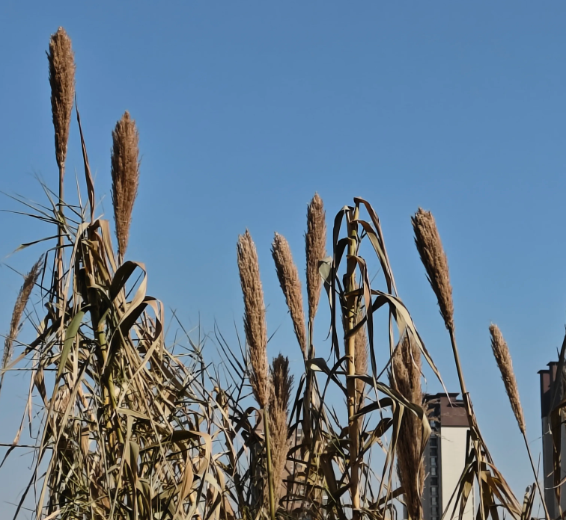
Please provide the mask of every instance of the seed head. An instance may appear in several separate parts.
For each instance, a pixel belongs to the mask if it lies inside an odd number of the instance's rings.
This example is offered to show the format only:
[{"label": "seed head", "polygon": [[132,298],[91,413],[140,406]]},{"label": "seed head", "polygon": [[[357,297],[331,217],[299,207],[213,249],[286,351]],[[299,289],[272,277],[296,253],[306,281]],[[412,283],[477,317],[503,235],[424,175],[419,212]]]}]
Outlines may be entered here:
[{"label": "seed head", "polygon": [[293,379],[289,372],[289,359],[280,354],[278,357],[274,358],[271,368],[271,379],[270,408],[269,412],[270,424],[270,431],[271,451],[273,467],[274,485],[276,502],[278,502],[283,492],[283,479],[289,446],[287,438],[288,436],[288,410]]},{"label": "seed head", "polygon": [[55,133],[55,143],[56,158],[60,171],[64,168],[66,158],[71,116],[75,93],[75,64],[71,41],[64,29],[60,27],[56,33],[51,36],[47,55],[49,64],[49,80],[51,88],[51,96],[52,116]]},{"label": "seed head", "polygon": [[316,314],[319,301],[322,282],[319,272],[319,263],[326,255],[326,231],[325,214],[323,202],[319,195],[316,192],[308,207],[307,216],[307,232],[305,236],[306,248],[306,263],[307,287],[309,314],[309,321],[312,323]]},{"label": "seed head", "polygon": [[244,326],[249,352],[251,368],[250,381],[254,395],[261,408],[265,408],[268,404],[269,395],[268,376],[268,366],[266,350],[267,346],[267,330],[265,318],[265,311],[263,293],[259,270],[259,266],[256,249],[250,233],[246,230],[245,234],[238,237],[237,255],[240,279],[244,300]]},{"label": "seed head", "polygon": [[112,133],[113,145],[111,159],[112,193],[118,247],[120,258],[124,257],[128,243],[132,212],[139,184],[139,135],[134,121],[126,111],[121,119],[117,123]]},{"label": "seed head", "polygon": [[453,315],[454,313],[451,287],[447,260],[433,215],[429,212],[420,208],[412,218],[412,222],[415,235],[415,242],[422,262],[426,270],[428,279],[436,296],[442,317],[448,330],[453,330],[454,326]]},{"label": "seed head", "polygon": [[[13,352],[13,344],[18,335],[20,328],[21,320],[34,286],[41,271],[41,265],[44,257],[41,257],[33,266],[28,274],[24,278],[24,282],[17,297],[13,310],[9,333],[5,340],[2,363],[2,369],[6,368],[12,358]],[[0,388],[1,388],[4,376],[4,372],[0,378]]]},{"label": "seed head", "polygon": [[491,324],[489,328],[491,336],[491,344],[493,353],[500,371],[511,406],[521,432],[524,434],[526,433],[526,427],[517,384],[513,369],[512,362],[508,346],[504,339],[500,330],[495,324]]},{"label": "seed head", "polygon": [[301,286],[296,265],[294,262],[288,242],[282,235],[276,233],[272,245],[272,255],[275,263],[277,275],[286,300],[287,305],[293,322],[295,334],[304,357],[307,360],[306,332],[305,327],[302,296]]},{"label": "seed head", "polygon": [[[417,520],[422,517],[422,504],[421,499],[424,487],[424,465],[420,454],[422,450],[422,432],[420,420],[407,409],[403,415],[397,443],[397,470],[405,495],[405,500],[410,518]],[[421,372],[421,357],[420,350],[410,335],[405,334],[392,358],[392,372],[390,376],[391,387],[398,391],[409,401],[419,406],[423,404],[422,390],[420,382]]]}]

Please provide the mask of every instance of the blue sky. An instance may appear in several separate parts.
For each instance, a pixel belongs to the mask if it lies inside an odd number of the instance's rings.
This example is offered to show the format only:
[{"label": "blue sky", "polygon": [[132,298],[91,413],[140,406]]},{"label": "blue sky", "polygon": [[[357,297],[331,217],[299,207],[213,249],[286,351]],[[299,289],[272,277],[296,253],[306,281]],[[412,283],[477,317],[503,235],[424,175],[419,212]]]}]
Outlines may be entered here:
[{"label": "blue sky", "polygon": [[[275,230],[287,236],[298,264],[302,266],[306,205],[316,190],[323,196],[329,218],[358,194],[371,202],[380,216],[399,291],[451,390],[457,383],[447,337],[413,243],[410,216],[421,206],[434,212],[448,254],[455,300],[457,334],[467,381],[482,430],[497,464],[520,497],[531,478],[524,448],[490,351],[488,327],[492,321],[499,325],[511,348],[534,453],[540,447],[540,413],[537,371],[553,358],[563,338],[566,306],[565,174],[566,5],[563,1],[387,2],[289,1],[49,2],[4,0],[0,6],[1,61],[0,92],[0,190],[42,200],[36,173],[53,187],[57,186],[45,51],[51,34],[62,24],[72,38],[77,62],[77,92],[91,164],[96,177],[99,212],[112,216],[109,195],[111,130],[126,108],[138,122],[142,155],[141,182],[127,255],[148,265],[149,290],[188,324],[210,330],[215,320],[234,341],[233,322],[241,323],[242,307],[235,253],[236,236],[249,228],[258,246],[271,330],[279,329],[269,348],[287,350],[300,360],[268,250]],[[21,281],[5,264],[26,271],[40,253],[38,248],[5,258],[20,243],[48,235],[52,231],[24,218],[1,213],[0,332],[7,333],[11,308]],[[11,441],[16,408],[23,404],[26,382],[19,376],[11,378],[0,400],[0,442]],[[21,489],[28,459],[16,458],[0,471],[0,500],[10,500]],[[72,192],[75,171],[83,183],[78,131],[72,124],[66,190]],[[9,198],[1,199],[2,209],[18,208]],[[436,392],[439,386],[430,379],[428,389]],[[322,335],[319,350],[327,348]]]}]

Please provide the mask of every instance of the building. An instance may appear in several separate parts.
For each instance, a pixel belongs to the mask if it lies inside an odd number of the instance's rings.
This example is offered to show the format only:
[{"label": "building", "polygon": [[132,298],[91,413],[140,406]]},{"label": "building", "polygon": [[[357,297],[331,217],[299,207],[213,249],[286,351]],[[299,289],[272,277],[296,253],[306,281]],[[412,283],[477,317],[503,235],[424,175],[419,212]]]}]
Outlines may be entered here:
[{"label": "building", "polygon": [[[458,393],[426,395],[425,402],[429,410],[429,419],[432,429],[432,433],[424,453],[425,474],[426,476],[423,497],[423,514],[425,520],[440,520],[450,501],[464,468],[468,446],[469,429],[467,416],[463,401],[457,399]],[[464,512],[464,520],[474,520],[474,492],[473,489]],[[449,513],[445,518],[450,520],[454,503],[452,500]],[[458,509],[454,517],[458,517]]]},{"label": "building", "polygon": [[[557,518],[560,514],[557,500],[554,488],[554,473],[553,460],[554,444],[551,430],[550,413],[554,406],[559,403],[562,398],[561,392],[557,392],[553,395],[557,381],[558,362],[550,362],[547,369],[539,371],[540,381],[541,411],[542,441],[543,477],[545,500],[549,514],[551,518]],[[560,487],[561,494],[561,506],[563,512],[566,508],[566,484]],[[564,426],[561,426],[561,453],[566,445],[566,430]],[[566,475],[566,462],[562,456],[561,465],[561,481]],[[563,415],[560,421],[564,421]]]}]

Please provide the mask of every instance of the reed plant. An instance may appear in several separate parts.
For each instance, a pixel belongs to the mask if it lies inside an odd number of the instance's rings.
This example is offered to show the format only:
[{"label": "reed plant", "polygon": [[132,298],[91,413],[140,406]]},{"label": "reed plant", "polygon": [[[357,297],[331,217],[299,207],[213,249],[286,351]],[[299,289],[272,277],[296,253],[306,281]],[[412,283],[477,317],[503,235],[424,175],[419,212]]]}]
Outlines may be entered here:
[{"label": "reed plant", "polygon": [[[357,197],[335,215],[328,245],[324,203],[317,193],[307,205],[305,244],[306,307],[299,271],[286,238],[276,233],[270,249],[303,363],[293,375],[289,359],[280,354],[269,364],[266,310],[256,246],[248,230],[237,239],[237,261],[244,304],[244,341],[237,346],[215,328],[213,340],[223,363],[208,365],[204,338],[188,335],[182,352],[167,338],[164,305],[147,293],[147,273],[144,264],[126,258],[135,201],[140,182],[139,135],[133,117],[125,111],[112,132],[111,169],[114,224],[96,215],[96,196],[74,90],[74,59],[70,38],[61,28],[50,40],[48,57],[59,186],[58,198],[44,185],[47,196],[58,199],[51,213],[33,204],[30,213],[56,228],[55,255],[45,254],[24,279],[7,334],[0,377],[28,362],[31,390],[22,415],[39,418],[32,423],[37,437],[32,475],[16,507],[15,518],[23,514],[28,496],[34,503],[33,518],[48,520],[246,520],[275,519],[391,520],[399,504],[405,504],[410,520],[423,518],[422,496],[425,477],[423,456],[431,431],[423,401],[421,368],[427,364],[441,384],[442,379],[397,289],[378,214],[366,200]],[[461,479],[454,493],[452,515],[461,518],[475,482],[481,492],[478,518],[498,520],[498,507],[517,520],[530,520],[535,488],[529,488],[522,508],[493,461],[480,432],[465,382],[455,337],[454,305],[446,257],[432,213],[419,210],[413,218],[416,244],[448,331],[469,423],[471,440]],[[64,171],[73,105],[81,140],[88,205],[72,205],[64,201]],[[492,328],[493,347],[525,442],[526,432],[508,352],[498,329]],[[329,348],[315,344],[315,323],[323,286],[328,297],[330,316]],[[37,297],[45,311],[38,319],[24,310],[31,297]],[[36,336],[29,342],[17,339],[24,322],[33,324]],[[4,458],[22,447],[20,427]],[[379,264],[379,277],[370,276],[372,262]]]}]

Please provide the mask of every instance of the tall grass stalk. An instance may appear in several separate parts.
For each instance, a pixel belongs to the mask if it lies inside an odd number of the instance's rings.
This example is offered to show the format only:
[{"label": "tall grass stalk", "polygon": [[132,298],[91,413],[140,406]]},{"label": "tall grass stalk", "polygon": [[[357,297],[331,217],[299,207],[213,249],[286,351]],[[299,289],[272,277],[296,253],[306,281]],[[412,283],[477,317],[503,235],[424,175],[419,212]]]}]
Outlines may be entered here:
[{"label": "tall grass stalk", "polygon": [[431,212],[419,208],[417,212],[412,218],[412,222],[415,235],[415,243],[422,262],[426,270],[428,279],[436,296],[442,318],[449,333],[454,358],[463,399],[466,401],[466,407],[469,412],[468,396],[455,336],[454,310],[447,258],[438,231],[435,220]]},{"label": "tall grass stalk", "polygon": [[62,298],[63,287],[62,283],[63,271],[63,249],[64,219],[63,212],[65,163],[66,161],[71,115],[75,94],[75,63],[71,40],[64,29],[60,27],[56,33],[51,36],[47,55],[49,64],[49,79],[51,90],[51,96],[52,118],[54,127],[55,143],[55,152],[59,173],[58,208],[58,216],[59,222],[57,252],[57,268],[55,278],[56,288],[58,299]]},{"label": "tall grass stalk", "polygon": [[[41,268],[43,260],[43,254],[32,267],[28,274],[24,278],[23,284],[18,294],[12,313],[9,332],[5,339],[2,361],[2,369],[6,369],[13,355],[14,343],[20,330],[23,315],[32,291],[36,284],[38,277],[41,272]],[[0,391],[2,389],[5,373],[3,371],[0,377]]]},{"label": "tall grass stalk", "polygon": [[502,377],[507,395],[512,409],[525,444],[534,478],[545,513],[547,520],[551,520],[544,496],[540,487],[538,475],[534,463],[527,437],[525,420],[519,394],[518,387],[513,369],[512,360],[508,346],[498,326],[492,323],[489,328],[491,339],[492,350]]},{"label": "tall grass stalk", "polygon": [[253,393],[262,412],[266,450],[270,513],[271,519],[275,520],[276,511],[270,430],[270,413],[269,406],[270,386],[267,357],[267,328],[265,318],[265,307],[256,248],[249,231],[246,230],[245,234],[238,237],[237,254],[241,286],[244,298],[244,324],[249,351],[251,369],[250,380]]},{"label": "tall grass stalk", "polygon": [[347,360],[347,396],[350,454],[350,490],[352,498],[353,519],[357,520],[360,516],[360,496],[359,483],[360,463],[358,459],[359,443],[358,423],[355,417],[356,409],[356,335],[351,333],[356,325],[357,317],[357,297],[353,294],[357,288],[356,279],[356,270],[357,264],[355,259],[358,248],[358,229],[356,221],[359,217],[359,209],[357,205],[348,214],[348,249],[347,271],[344,282],[346,305],[344,329],[346,337],[345,353]]}]

